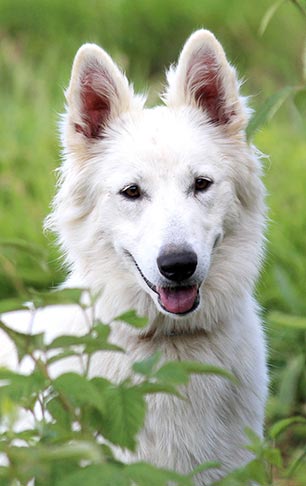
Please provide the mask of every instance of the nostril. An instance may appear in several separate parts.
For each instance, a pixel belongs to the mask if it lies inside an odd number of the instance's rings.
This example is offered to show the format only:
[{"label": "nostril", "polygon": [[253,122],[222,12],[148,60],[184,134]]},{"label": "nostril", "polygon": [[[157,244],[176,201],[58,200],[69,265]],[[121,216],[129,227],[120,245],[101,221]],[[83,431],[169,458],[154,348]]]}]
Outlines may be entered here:
[{"label": "nostril", "polygon": [[183,251],[179,252],[163,253],[157,258],[158,267],[162,275],[168,279],[175,281],[180,282],[189,278],[192,276],[196,269],[197,263],[197,255],[192,251]]}]

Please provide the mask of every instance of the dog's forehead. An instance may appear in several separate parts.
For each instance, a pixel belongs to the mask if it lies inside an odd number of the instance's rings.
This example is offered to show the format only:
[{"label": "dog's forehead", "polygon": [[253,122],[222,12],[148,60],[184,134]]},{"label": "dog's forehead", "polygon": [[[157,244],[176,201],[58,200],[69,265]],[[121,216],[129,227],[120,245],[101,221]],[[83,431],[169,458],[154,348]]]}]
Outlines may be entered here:
[{"label": "dog's forehead", "polygon": [[145,161],[177,166],[181,164],[185,166],[189,163],[193,163],[200,159],[207,162],[217,160],[220,156],[219,151],[214,139],[214,129],[200,119],[196,111],[191,110],[190,108],[172,109],[165,107],[158,107],[151,109],[143,110],[140,116],[135,114],[128,117],[119,140],[122,150],[125,151],[127,163],[131,159],[145,162]]}]

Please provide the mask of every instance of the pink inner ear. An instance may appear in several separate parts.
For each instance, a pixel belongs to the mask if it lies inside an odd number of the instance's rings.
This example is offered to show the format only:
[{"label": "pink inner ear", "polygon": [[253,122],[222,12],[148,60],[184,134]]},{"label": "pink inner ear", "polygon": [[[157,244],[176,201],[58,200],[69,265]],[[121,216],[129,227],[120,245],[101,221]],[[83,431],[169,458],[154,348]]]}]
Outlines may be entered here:
[{"label": "pink inner ear", "polygon": [[109,79],[105,71],[93,71],[86,73],[81,81],[81,93],[82,113],[81,113],[84,124],[75,124],[76,131],[84,134],[88,138],[102,138],[102,129],[105,125],[109,117],[111,108],[110,100],[111,92],[111,86],[109,82]]},{"label": "pink inner ear", "polygon": [[189,89],[193,95],[195,100],[200,108],[208,113],[211,123],[218,125],[227,124],[234,112],[229,112],[226,103],[224,91],[221,76],[220,69],[216,59],[212,54],[206,51],[200,50],[194,54],[194,55],[190,62],[189,68],[187,72],[187,89]]}]

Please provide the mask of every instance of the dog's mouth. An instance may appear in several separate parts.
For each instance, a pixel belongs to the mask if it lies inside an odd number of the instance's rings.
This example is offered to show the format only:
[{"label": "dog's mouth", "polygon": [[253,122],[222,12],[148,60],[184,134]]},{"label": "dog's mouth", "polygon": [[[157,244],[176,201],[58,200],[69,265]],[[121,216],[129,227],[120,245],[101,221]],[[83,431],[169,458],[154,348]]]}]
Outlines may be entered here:
[{"label": "dog's mouth", "polygon": [[161,287],[163,286],[156,286],[145,277],[133,256],[126,250],[125,252],[133,262],[142,278],[150,289],[154,291],[158,296],[158,301],[161,307],[166,311],[172,314],[181,315],[181,316],[189,313],[195,310],[198,306],[200,302],[199,289],[199,285],[177,285]]},{"label": "dog's mouth", "polygon": [[193,311],[198,307],[200,301],[199,296],[198,285],[194,285],[192,286],[186,286],[164,287],[156,287],[156,291],[158,295],[159,302],[163,309],[170,313],[181,315],[183,315]]}]

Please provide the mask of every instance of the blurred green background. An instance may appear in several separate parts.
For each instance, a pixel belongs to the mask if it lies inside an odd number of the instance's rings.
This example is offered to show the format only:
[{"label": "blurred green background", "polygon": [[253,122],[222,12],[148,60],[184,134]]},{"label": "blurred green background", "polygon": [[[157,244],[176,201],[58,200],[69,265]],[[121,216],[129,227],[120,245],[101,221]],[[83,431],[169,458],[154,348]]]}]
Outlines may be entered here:
[{"label": "blurred green background", "polygon": [[[147,0],[0,0],[0,134],[0,298],[4,301],[24,294],[27,287],[40,289],[53,287],[64,278],[58,253],[51,236],[42,234],[42,222],[48,211],[56,180],[54,169],[58,166],[60,159],[59,139],[57,129],[58,113],[63,111],[64,102],[63,89],[67,86],[74,54],[83,42],[95,42],[103,46],[125,70],[137,89],[142,90],[150,86],[149,103],[157,102],[156,93],[162,88],[165,68],[175,61],[184,42],[191,32],[200,27],[211,29],[224,46],[228,56],[245,80],[243,92],[252,96],[249,101],[254,109],[260,108],[270,96],[287,86],[302,87],[305,64],[306,1],[285,0],[277,3],[278,7],[272,15],[275,2],[268,0]],[[264,160],[265,180],[268,189],[269,223],[266,262],[258,288],[258,298],[263,307],[269,341],[271,376],[271,396],[268,407],[268,420],[305,413],[306,381],[305,375],[306,283],[306,155],[305,90],[299,90],[295,96],[289,97],[272,119],[259,130],[254,139],[259,149],[271,157]],[[298,449],[305,438],[305,428],[298,427],[283,441]]]}]

